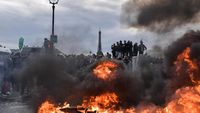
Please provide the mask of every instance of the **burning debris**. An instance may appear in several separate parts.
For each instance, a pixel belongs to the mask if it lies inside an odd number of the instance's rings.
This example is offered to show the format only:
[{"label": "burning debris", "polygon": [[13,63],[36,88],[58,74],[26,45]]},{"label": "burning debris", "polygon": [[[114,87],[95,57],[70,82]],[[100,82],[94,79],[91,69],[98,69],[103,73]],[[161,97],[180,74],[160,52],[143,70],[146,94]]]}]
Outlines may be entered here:
[{"label": "burning debris", "polygon": [[116,71],[118,67],[118,64],[115,63],[111,61],[106,61],[102,63],[101,63],[94,68],[93,71],[94,75],[98,78],[105,80],[112,79],[115,77],[116,73],[113,72]]},{"label": "burning debris", "polygon": [[32,63],[26,65],[26,67],[21,74],[21,80],[27,82],[21,82],[28,84],[34,89],[32,97],[34,101],[30,105],[35,108],[37,113],[93,113],[97,112],[102,113],[186,113],[190,112],[197,113],[200,111],[199,101],[200,95],[200,77],[199,52],[195,52],[200,50],[200,32],[191,31],[187,33],[181,38],[170,45],[165,52],[166,54],[163,62],[158,61],[150,62],[152,61],[151,57],[141,57],[137,70],[133,72],[125,70],[121,62],[113,60],[101,60],[94,63],[95,64],[90,63],[87,57],[80,57],[72,56],[64,58],[57,57],[43,56],[32,59]]}]

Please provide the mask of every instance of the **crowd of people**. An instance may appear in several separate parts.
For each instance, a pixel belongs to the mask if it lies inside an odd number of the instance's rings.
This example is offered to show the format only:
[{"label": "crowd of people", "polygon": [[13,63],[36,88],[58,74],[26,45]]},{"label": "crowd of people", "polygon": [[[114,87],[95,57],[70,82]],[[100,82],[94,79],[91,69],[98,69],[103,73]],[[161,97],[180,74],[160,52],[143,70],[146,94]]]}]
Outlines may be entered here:
[{"label": "crowd of people", "polygon": [[132,41],[128,41],[124,40],[124,42],[120,41],[115,43],[111,46],[112,53],[112,57],[116,59],[122,59],[127,58],[131,59],[133,56],[137,56],[139,53],[140,55],[144,54],[145,50],[147,50],[147,48],[144,44],[142,40],[141,40],[139,45],[137,42],[133,44],[133,42]]}]

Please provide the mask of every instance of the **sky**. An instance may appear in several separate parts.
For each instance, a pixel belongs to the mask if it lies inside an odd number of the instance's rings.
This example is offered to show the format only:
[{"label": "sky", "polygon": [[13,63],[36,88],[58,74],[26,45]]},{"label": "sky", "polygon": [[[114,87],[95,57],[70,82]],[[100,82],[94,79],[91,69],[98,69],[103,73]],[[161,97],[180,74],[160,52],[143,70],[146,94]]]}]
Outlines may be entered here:
[{"label": "sky", "polygon": [[[80,53],[89,54],[91,50],[91,52],[96,53],[97,49],[98,40],[98,32],[100,28],[102,32],[102,48],[104,53],[111,52],[111,45],[116,42],[122,40],[130,40],[134,43],[142,40],[150,50],[154,45],[158,45],[162,47],[166,47],[173,41],[185,33],[188,29],[199,29],[199,24],[189,24],[185,26],[175,28],[173,31],[162,34],[159,34],[143,29],[125,26],[122,21],[123,11],[123,5],[129,0],[60,0],[56,6],[55,17],[55,34],[58,35],[58,42],[55,46],[63,52],[67,54],[82,54]],[[25,39],[25,45],[32,46],[37,46],[42,47],[44,38],[49,38],[51,33],[52,21],[52,6],[49,2],[49,0],[0,0],[1,7],[0,8],[1,21],[0,30],[0,44],[8,47],[9,48],[18,48],[18,41],[21,36]],[[137,17],[133,17],[134,21]]]},{"label": "sky", "polygon": [[[146,33],[144,34],[141,30],[139,33],[138,29],[132,28],[127,28],[123,26],[120,22],[121,9],[122,5],[127,0],[60,0],[56,6],[55,19],[55,34],[58,35],[58,42],[55,46],[64,52],[69,54],[82,53],[88,53],[91,51],[96,54],[97,46],[98,32],[100,28],[102,31],[102,44],[104,52],[110,52],[110,46],[115,42],[121,40],[130,40],[134,42],[139,42],[140,39],[143,39],[145,43],[149,46],[149,41],[148,37],[153,37]],[[0,30],[0,44],[6,46],[10,48],[18,48],[18,39],[22,36],[25,40],[25,45],[34,46],[42,46],[44,38],[49,38],[51,33],[51,29],[52,9],[51,5],[48,0],[1,0],[0,3],[1,4],[0,11],[1,18],[0,19],[1,23]]]}]

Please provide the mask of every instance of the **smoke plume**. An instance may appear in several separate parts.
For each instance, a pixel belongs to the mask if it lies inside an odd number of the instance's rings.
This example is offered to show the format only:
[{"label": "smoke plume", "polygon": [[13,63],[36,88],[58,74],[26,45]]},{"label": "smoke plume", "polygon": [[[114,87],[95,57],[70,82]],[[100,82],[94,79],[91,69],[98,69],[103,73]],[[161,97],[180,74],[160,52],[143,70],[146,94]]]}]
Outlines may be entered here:
[{"label": "smoke plume", "polygon": [[[105,60],[96,62],[90,63],[89,57],[82,56],[78,56],[72,55],[74,56],[68,56],[64,59],[62,58],[50,56],[39,56],[29,59],[25,65],[23,69],[19,75],[21,86],[22,84],[22,90],[28,87],[32,89],[32,96],[33,100],[31,106],[35,106],[35,110],[37,111],[38,106],[47,99],[50,99],[56,103],[63,103],[66,101],[73,105],[80,105],[84,97],[96,96],[108,92],[114,92],[118,95],[121,102],[119,106],[126,108],[134,105],[138,105],[142,101],[151,101],[156,104],[161,104],[165,101],[163,97],[157,96],[160,92],[156,91],[158,90],[162,91],[163,87],[164,87],[162,73],[158,69],[154,72],[155,69],[161,66],[157,65],[152,67],[152,64],[141,64],[142,68],[138,72],[134,72],[134,73],[124,70],[124,65],[117,61],[111,61],[118,63],[121,69],[118,70],[118,76],[113,80],[109,82],[101,80],[93,76],[92,70],[99,62],[103,62]],[[143,58],[150,62],[153,61],[152,58]]]},{"label": "smoke plume", "polygon": [[131,27],[142,27],[146,28],[151,31],[161,32],[165,32],[173,30],[175,27],[184,25],[188,23],[195,23],[199,21],[198,18],[199,13],[200,9],[200,0],[130,0],[123,5],[123,9],[121,17],[122,17],[122,22]]},{"label": "smoke plume", "polygon": [[[129,71],[124,68],[124,64],[120,61],[113,60],[109,59],[105,59],[96,61],[91,57],[82,55],[71,55],[63,57],[55,56],[36,56],[28,60],[23,69],[19,75],[21,82],[22,89],[28,86],[32,93],[32,103],[30,106],[35,107],[36,113],[38,108],[46,99],[50,99],[52,101],[57,104],[67,102],[74,106],[78,105],[82,105],[83,100],[85,97],[98,96],[105,93],[110,92],[115,92],[119,99],[119,103],[117,103],[116,109],[124,109],[134,107],[136,108],[136,111],[140,112],[145,109],[143,108],[150,109],[155,111],[159,108],[163,108],[160,106],[165,106],[169,104],[169,100],[173,97],[178,100],[181,97],[177,97],[175,92],[179,89],[187,87],[194,86],[194,83],[192,82],[190,77],[185,69],[185,68],[181,68],[181,76],[177,76],[176,68],[174,63],[178,55],[182,53],[189,46],[191,50],[190,55],[191,58],[199,61],[200,51],[200,32],[190,31],[182,37],[170,45],[166,50],[164,59],[158,58],[154,58],[150,56],[141,56],[138,62],[138,67],[137,65],[136,71]],[[115,78],[109,81],[105,81],[98,78],[94,76],[93,69],[104,61],[110,61],[114,63],[118,64],[119,68],[117,70]],[[183,91],[190,90],[188,89],[183,89]],[[194,79],[200,80],[198,77]],[[184,63],[181,65],[184,67]]]},{"label": "smoke plume", "polygon": [[[192,31],[189,31],[180,38],[175,41],[166,49],[165,54],[166,59],[168,67],[172,66],[174,61],[176,60],[177,55],[181,53],[181,51],[182,53],[185,48],[186,50],[186,47],[192,47],[191,50],[192,48],[192,54],[193,54],[195,53],[193,51],[198,51],[199,49],[197,44],[197,46],[193,44],[199,43],[200,41],[200,33],[199,31],[195,31],[191,30]],[[197,52],[194,54],[198,54],[198,52]],[[194,47],[194,50],[193,49]]]}]

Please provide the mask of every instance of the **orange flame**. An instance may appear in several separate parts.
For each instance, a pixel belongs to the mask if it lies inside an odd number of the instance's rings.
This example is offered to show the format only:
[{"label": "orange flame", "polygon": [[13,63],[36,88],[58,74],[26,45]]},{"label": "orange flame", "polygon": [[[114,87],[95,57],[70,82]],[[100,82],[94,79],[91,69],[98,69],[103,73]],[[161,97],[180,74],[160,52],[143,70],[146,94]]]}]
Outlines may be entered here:
[{"label": "orange flame", "polygon": [[199,113],[200,111],[200,86],[195,86],[197,87],[188,87],[182,88],[177,90],[171,101],[170,101],[165,109],[164,108],[165,113]]},{"label": "orange flame", "polygon": [[[198,77],[200,72],[199,71],[198,64],[196,60],[191,59],[190,54],[191,49],[188,47],[177,57],[177,59],[174,63],[176,67],[176,74],[179,76],[181,76],[181,72],[183,71],[187,73],[191,80],[191,82],[195,83],[197,85],[193,87],[185,87],[177,90],[171,100],[167,105],[164,110],[165,113],[199,113],[200,111],[200,81],[195,78]],[[185,66],[187,67],[184,67]]]},{"label": "orange flame", "polygon": [[66,113],[62,111],[60,109],[69,107],[69,104],[65,103],[62,107],[57,106],[52,102],[51,102],[48,100],[43,103],[42,104],[39,108],[38,113]]},{"label": "orange flame", "polygon": [[177,59],[174,63],[176,67],[176,72],[178,76],[180,76],[182,71],[184,71],[181,69],[184,69],[185,70],[183,63],[186,64],[187,68],[186,66],[187,69],[186,70],[190,78],[193,83],[200,84],[200,81],[195,79],[197,78],[196,77],[200,78],[199,77],[200,71],[198,67],[197,61],[196,60],[192,60],[190,57],[190,51],[191,51],[189,47],[188,47],[179,55],[178,55]]},{"label": "orange flame", "polygon": [[105,61],[101,63],[93,69],[93,72],[96,77],[104,80],[108,80],[113,78],[114,76],[113,72],[117,69],[118,65],[115,63],[111,61]]},{"label": "orange flame", "polygon": [[[118,96],[114,93],[106,93],[99,96],[92,96],[87,99],[84,100],[82,106],[83,107],[87,108],[90,111],[96,111],[98,113],[135,113],[135,108],[124,109],[116,110],[115,109],[117,103],[118,105]],[[57,106],[49,101],[47,99],[39,108],[38,113],[67,113],[60,110],[66,108],[70,108],[69,105],[70,104],[67,104],[63,106]],[[87,111],[83,110],[78,110],[77,112],[83,113],[87,113]],[[78,109],[78,106],[77,107]]]},{"label": "orange flame", "polygon": [[103,112],[103,110],[110,109],[116,108],[115,107],[115,106],[118,102],[118,96],[114,93],[107,93],[103,94],[99,96],[93,96],[89,98],[89,100],[87,99],[83,101],[83,105],[81,106],[85,107],[88,107],[95,111]]}]

